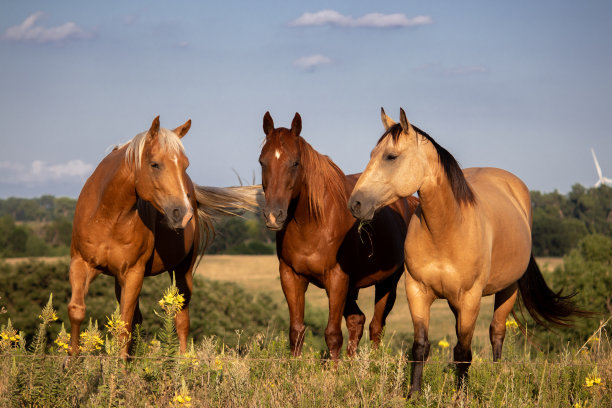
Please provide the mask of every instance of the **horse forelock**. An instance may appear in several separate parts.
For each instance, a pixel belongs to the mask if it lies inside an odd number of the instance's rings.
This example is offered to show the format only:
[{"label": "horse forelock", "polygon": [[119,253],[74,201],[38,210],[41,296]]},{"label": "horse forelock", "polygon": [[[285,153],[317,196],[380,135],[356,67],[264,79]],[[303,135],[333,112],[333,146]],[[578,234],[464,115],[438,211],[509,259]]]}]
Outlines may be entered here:
[{"label": "horse forelock", "polygon": [[[437,153],[439,161],[443,168],[448,180],[456,200],[461,203],[474,204],[475,198],[472,190],[467,182],[459,164],[455,158],[444,148],[437,143],[430,135],[413,125],[411,125],[417,134],[426,138],[434,147]],[[401,136],[404,132],[400,123],[396,123],[388,128],[378,141],[377,146],[386,139],[390,137],[393,143],[397,144]]]},{"label": "horse forelock", "polygon": [[300,158],[303,168],[304,179],[308,196],[308,206],[311,216],[318,221],[322,221],[324,217],[325,193],[329,194],[330,199],[341,206],[346,207],[348,199],[344,183],[345,176],[341,169],[327,156],[320,154],[301,137],[299,137],[300,151]]},{"label": "horse forelock", "polygon": [[[142,160],[142,156],[146,142],[148,131],[146,131],[136,135],[133,139],[120,147],[126,147],[125,155],[125,159],[128,164],[136,169],[140,168]],[[181,140],[173,131],[164,128],[160,128],[157,136],[156,141],[161,149],[169,154],[184,154],[184,147]]]}]

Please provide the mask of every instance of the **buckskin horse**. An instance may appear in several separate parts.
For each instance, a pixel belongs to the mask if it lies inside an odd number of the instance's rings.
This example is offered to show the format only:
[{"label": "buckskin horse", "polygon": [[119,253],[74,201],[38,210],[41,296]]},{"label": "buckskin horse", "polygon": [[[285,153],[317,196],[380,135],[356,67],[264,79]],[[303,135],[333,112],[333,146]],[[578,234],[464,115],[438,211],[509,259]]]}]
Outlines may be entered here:
[{"label": "buckskin horse", "polygon": [[569,297],[553,292],[546,284],[532,254],[530,193],[524,183],[511,173],[497,168],[469,168],[462,171],[453,156],[424,132],[409,123],[402,108],[398,125],[381,110],[382,121],[386,130],[371,153],[371,158],[349,200],[349,207],[354,216],[363,220],[371,219],[378,209],[398,199],[419,192],[420,203],[409,224],[405,245],[406,273],[406,291],[414,326],[413,363],[411,394],[420,391],[423,366],[429,352],[428,330],[431,304],[437,297],[446,299],[456,319],[457,344],[454,351],[459,385],[463,383],[472,360],[471,343],[482,296],[494,295],[494,313],[489,332],[494,361],[500,360],[506,327],[505,322],[519,294],[529,314],[540,324],[567,325],[571,316],[587,314],[574,306]]},{"label": "buckskin horse", "polygon": [[184,307],[176,315],[175,322],[181,353],[186,350],[189,327],[189,303],[192,291],[192,271],[197,258],[203,249],[211,231],[213,216],[241,209],[253,209],[256,204],[254,195],[240,188],[211,188],[194,185],[186,172],[188,162],[181,140],[191,127],[191,120],[173,130],[161,128],[158,115],[148,131],[139,134],[127,143],[116,148],[103,159],[86,182],[77,201],[73,225],[70,269],[69,273],[72,294],[68,309],[71,326],[71,354],[78,354],[80,326],[85,316],[85,296],[92,281],[101,273],[115,277],[115,295],[120,304],[121,320],[127,324],[121,355],[126,358],[129,347],[129,335],[133,322],[142,322],[138,301],[144,277],[166,272],[175,274],[177,288],[185,299]]},{"label": "buckskin horse", "polygon": [[300,136],[302,124],[300,115],[296,113],[290,129],[276,128],[268,111],[263,118],[263,129],[266,136],[259,160],[262,170],[262,184],[266,202],[263,212],[267,228],[277,231],[276,239],[281,285],[288,304],[290,316],[290,345],[293,356],[299,355],[303,346],[305,294],[309,283],[325,289],[329,300],[329,318],[325,333],[325,339],[332,359],[337,360],[343,343],[341,321],[344,314],[349,334],[347,354],[353,356],[363,333],[365,316],[356,303],[359,288],[375,285],[375,310],[369,327],[371,340],[378,346],[386,318],[395,301],[397,284],[403,272],[403,245],[407,224],[417,204],[417,198],[400,199],[383,208],[371,222],[361,228],[347,209],[347,199],[359,175],[346,175],[326,156],[319,154]]}]

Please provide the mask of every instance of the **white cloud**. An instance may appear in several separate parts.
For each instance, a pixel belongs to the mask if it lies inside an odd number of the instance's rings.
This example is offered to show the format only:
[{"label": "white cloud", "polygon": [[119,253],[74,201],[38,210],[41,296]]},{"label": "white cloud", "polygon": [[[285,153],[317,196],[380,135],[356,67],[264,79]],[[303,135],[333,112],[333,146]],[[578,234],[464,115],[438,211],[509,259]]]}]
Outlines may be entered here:
[{"label": "white cloud", "polygon": [[358,18],[350,16],[346,16],[334,10],[324,10],[314,13],[306,13],[290,23],[291,26],[314,26],[331,25],[343,27],[389,28],[410,27],[432,24],[433,20],[428,16],[418,16],[411,18],[402,13],[387,14],[377,13],[370,13]]},{"label": "white cloud", "polygon": [[2,36],[3,40],[14,42],[26,42],[49,43],[55,43],[70,39],[87,38],[92,35],[73,22],[67,22],[61,25],[47,28],[37,24],[37,21],[45,14],[39,11],[29,16],[19,25],[8,28]]},{"label": "white cloud", "polygon": [[315,54],[317,55],[305,56],[300,58],[294,61],[294,65],[299,68],[310,71],[314,71],[314,69],[322,65],[329,64],[333,61],[329,58],[319,54]]},{"label": "white cloud", "polygon": [[89,175],[92,171],[94,166],[79,159],[78,159],[59,164],[49,164],[40,160],[35,160],[29,165],[5,161],[0,163],[0,182],[11,184],[18,183],[34,183],[39,182],[80,180]]}]

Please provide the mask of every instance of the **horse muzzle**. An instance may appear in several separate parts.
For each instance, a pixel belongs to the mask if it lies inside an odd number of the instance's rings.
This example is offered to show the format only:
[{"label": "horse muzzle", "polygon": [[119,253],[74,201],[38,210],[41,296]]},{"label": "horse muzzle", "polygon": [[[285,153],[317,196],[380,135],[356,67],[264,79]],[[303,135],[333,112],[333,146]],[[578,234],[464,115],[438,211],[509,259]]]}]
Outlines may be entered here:
[{"label": "horse muzzle", "polygon": [[348,207],[353,216],[358,219],[366,221],[371,220],[373,217],[375,212],[375,208],[372,202],[363,196],[363,194],[358,193],[351,196],[348,202]]},{"label": "horse muzzle", "polygon": [[180,205],[175,205],[163,208],[167,218],[168,224],[171,228],[175,230],[180,229],[184,229],[189,223],[193,217],[193,208],[187,207]]},{"label": "horse muzzle", "polygon": [[273,209],[264,208],[263,213],[265,220],[266,227],[272,231],[276,231],[281,230],[284,226],[285,222],[287,218],[287,211],[279,208]]}]

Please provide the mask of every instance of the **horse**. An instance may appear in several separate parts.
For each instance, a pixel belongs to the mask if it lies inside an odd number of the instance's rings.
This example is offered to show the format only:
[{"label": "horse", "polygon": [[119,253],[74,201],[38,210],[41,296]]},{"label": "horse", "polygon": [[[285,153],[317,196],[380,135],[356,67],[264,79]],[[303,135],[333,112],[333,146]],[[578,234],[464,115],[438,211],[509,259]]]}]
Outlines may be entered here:
[{"label": "horse", "polygon": [[85,183],[77,201],[73,224],[69,276],[72,293],[68,308],[71,330],[71,354],[78,354],[80,327],[85,317],[85,296],[92,281],[101,273],[115,277],[115,294],[120,306],[121,319],[126,325],[126,333],[122,334],[122,357],[127,358],[130,344],[129,339],[133,324],[143,322],[138,301],[144,277],[156,275],[166,271],[175,276],[176,285],[185,300],[182,309],[176,314],[175,323],[181,354],[186,351],[189,328],[189,306],[193,284],[192,273],[196,260],[205,247],[209,237],[214,231],[212,220],[216,214],[232,214],[234,210],[246,208],[252,210],[256,204],[255,198],[248,202],[248,192],[240,189],[203,187],[194,184],[186,172],[189,163],[181,141],[190,129],[191,120],[173,130],[161,128],[158,115],[153,121],[149,130],[138,134],[130,141],[113,149],[100,163]]},{"label": "horse", "polygon": [[464,383],[472,358],[471,343],[482,296],[494,295],[494,313],[489,332],[494,362],[501,358],[506,328],[505,322],[519,294],[526,309],[535,321],[543,325],[568,326],[571,316],[583,314],[570,299],[573,295],[566,296],[553,292],[546,284],[532,254],[531,226],[532,220],[529,190],[519,178],[507,171],[495,168],[467,168],[462,171],[454,157],[430,136],[408,122],[404,111],[400,108],[400,124],[396,123],[381,110],[381,116],[385,131],[372,151],[370,161],[357,183],[348,202],[352,214],[358,219],[367,220],[372,218],[378,209],[398,199],[418,192],[420,203],[409,224],[405,245],[406,275],[406,292],[414,327],[412,382],[410,394],[420,391],[424,363],[429,353],[428,333],[431,303],[438,298],[446,299],[456,319],[457,344],[453,349],[459,387]]},{"label": "horse", "polygon": [[293,356],[300,356],[303,344],[305,295],[309,282],[326,290],[329,301],[329,315],[325,338],[331,358],[337,362],[343,343],[341,324],[343,314],[349,334],[347,354],[353,356],[363,333],[365,317],[356,302],[360,288],[375,285],[375,310],[369,327],[370,337],[375,347],[379,344],[386,319],[395,301],[397,284],[404,270],[402,245],[405,237],[407,224],[416,206],[416,197],[397,201],[382,209],[370,223],[361,227],[351,215],[347,208],[348,197],[359,175],[346,176],[330,158],[319,153],[300,136],[302,125],[300,114],[296,113],[290,128],[275,128],[270,112],[266,112],[263,121],[263,129],[266,136],[259,159],[262,171],[262,185],[265,197],[263,214],[267,228],[276,231],[276,242],[281,285],[288,305],[290,317],[290,345]]}]

